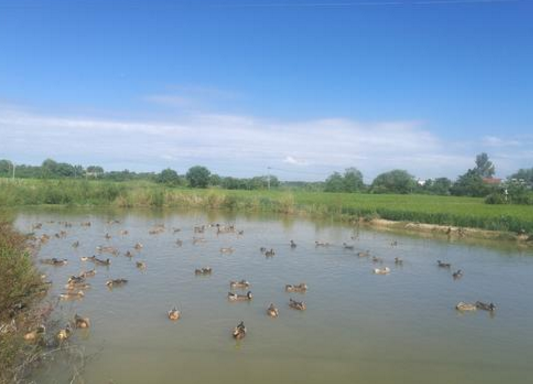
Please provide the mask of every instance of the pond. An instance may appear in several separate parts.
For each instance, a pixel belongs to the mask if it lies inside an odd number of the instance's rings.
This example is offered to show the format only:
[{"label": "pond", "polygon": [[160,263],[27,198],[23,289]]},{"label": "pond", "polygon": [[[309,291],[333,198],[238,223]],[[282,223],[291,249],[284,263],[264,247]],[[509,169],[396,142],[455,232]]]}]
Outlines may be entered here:
[{"label": "pond", "polygon": [[[19,211],[15,225],[22,231],[31,232],[34,223],[43,223],[35,234],[52,236],[41,248],[38,258],[66,258],[69,264],[61,267],[42,265],[42,270],[53,283],[49,296],[52,301],[63,291],[68,277],[96,267],[97,275],[87,279],[91,286],[81,300],[59,301],[48,330],[54,332],[77,313],[90,318],[91,328],[75,331],[65,344],[87,356],[81,367],[69,356],[58,354],[33,372],[31,379],[37,383],[69,383],[75,369],[83,383],[308,383],[503,383],[529,383],[533,370],[533,258],[531,252],[509,247],[491,247],[373,231],[333,222],[265,215],[240,215],[186,211],[127,211],[41,210]],[[249,280],[253,300],[233,303],[227,299],[230,280]],[[455,310],[456,303],[478,301],[493,302],[498,308],[492,313],[481,310],[464,313]],[[248,328],[245,339],[233,339],[232,330],[242,320]],[[110,267],[97,266],[80,258],[94,255],[103,259],[110,258]],[[285,292],[285,285],[305,282],[309,288],[305,293]],[[288,306],[290,298],[305,302],[307,309],[299,312]],[[105,281],[118,278],[129,280],[124,286],[108,289]],[[166,313],[175,305],[181,312],[181,319],[170,322]],[[271,302],[279,308],[279,318],[267,317],[266,309]],[[236,230],[217,234],[217,224],[234,226]],[[96,250],[99,246],[116,248],[118,256]],[[195,268],[212,267],[210,275],[196,275]],[[374,268],[390,268],[388,275],[373,274]],[[465,275],[454,281],[451,273],[460,268]],[[451,269],[437,267],[437,260],[452,264]],[[194,233],[194,226],[206,225],[205,233]],[[273,257],[266,257],[261,247],[276,251]],[[360,257],[357,252],[370,250],[370,257]],[[327,242],[332,245],[316,247],[315,241]],[[147,264],[143,270],[136,267],[137,260]],[[393,262],[396,257],[403,259],[402,266]],[[232,248],[234,252],[221,252],[221,248]],[[372,261],[372,256],[382,259],[382,263]],[[144,246],[138,250],[133,247],[138,242]],[[230,290],[244,295],[247,290]],[[65,230],[63,238],[53,236]],[[342,243],[355,246],[347,250]],[[290,239],[298,245],[291,248]]]}]

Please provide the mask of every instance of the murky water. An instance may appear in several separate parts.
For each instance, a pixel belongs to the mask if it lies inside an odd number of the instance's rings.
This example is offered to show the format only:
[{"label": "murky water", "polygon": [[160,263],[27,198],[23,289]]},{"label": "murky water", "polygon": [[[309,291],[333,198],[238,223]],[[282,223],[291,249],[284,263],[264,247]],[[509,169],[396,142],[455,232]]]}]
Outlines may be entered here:
[{"label": "murky water", "polygon": [[[68,343],[84,350],[87,360],[81,375],[86,383],[371,383],[529,383],[533,372],[533,254],[515,249],[492,248],[367,231],[330,223],[266,216],[229,216],[189,212],[183,213],[147,211],[95,212],[60,211],[20,212],[17,227],[28,232],[36,221],[44,224],[37,234],[67,232],[66,238],[52,238],[41,250],[39,258],[59,257],[70,260],[65,267],[42,266],[54,284],[51,295],[60,293],[69,276],[94,267],[92,263],[80,261],[81,256],[99,255],[96,246],[114,246],[121,252],[119,256],[100,254],[102,258],[111,258],[110,268],[99,266],[83,301],[61,302],[53,318],[70,319],[77,313],[90,317],[92,325],[88,331],[77,330]],[[64,383],[70,380],[72,363],[59,357],[37,370],[32,378],[36,383]],[[229,280],[250,281],[254,299],[250,302],[228,303]],[[477,300],[492,301],[498,306],[494,316],[484,311],[462,314],[453,309],[459,301],[473,302]],[[193,233],[193,226],[212,222],[231,223],[245,234],[216,234],[216,228],[207,228],[204,235]],[[450,271],[437,267],[438,259],[452,263],[452,270],[462,268],[465,277],[454,282]],[[240,320],[245,322],[249,333],[241,342],[232,339],[231,332]],[[309,288],[306,294],[285,292],[284,285],[306,282]],[[128,285],[110,290],[104,283],[111,278],[127,278]],[[175,323],[167,319],[166,313],[175,304],[182,312],[183,318]],[[371,259],[357,257],[357,251],[367,250],[384,260],[383,265],[373,263]],[[306,302],[307,311],[301,312],[289,309],[290,297]],[[266,308],[273,301],[281,311],[278,319],[268,318]],[[195,276],[194,269],[206,266],[213,267],[211,276]],[[275,249],[276,256],[267,259],[258,249],[262,246]],[[373,275],[373,268],[385,266],[391,269],[390,275]],[[148,234],[153,227],[164,224],[166,230],[159,234]],[[331,247],[315,247],[315,240],[331,242]],[[136,269],[135,261],[144,261],[148,267],[143,271]],[[234,247],[232,254],[221,254],[220,247]],[[342,242],[356,245],[354,251],[342,249]],[[140,252],[132,248],[137,241],[145,245]],[[395,266],[394,257],[403,258],[403,266]],[[70,221],[73,227],[66,228],[58,221]],[[129,250],[135,254],[131,260],[123,255]],[[298,244],[293,250],[289,245],[291,238]],[[93,223],[89,228],[78,225],[87,221]],[[107,224],[110,219],[118,219],[120,224]],[[206,240],[193,243],[195,235]],[[76,241],[80,242],[78,249],[70,246]]]}]

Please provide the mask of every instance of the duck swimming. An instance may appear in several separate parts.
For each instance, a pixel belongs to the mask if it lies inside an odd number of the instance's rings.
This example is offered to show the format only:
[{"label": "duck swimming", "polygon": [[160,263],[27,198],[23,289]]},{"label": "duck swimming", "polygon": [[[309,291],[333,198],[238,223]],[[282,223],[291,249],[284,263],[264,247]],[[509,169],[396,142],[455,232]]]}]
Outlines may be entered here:
[{"label": "duck swimming", "polygon": [[139,269],[146,269],[146,263],[141,261],[137,261],[136,263],[136,267]]},{"label": "duck swimming", "polygon": [[297,285],[286,284],[285,289],[288,292],[297,292],[304,293],[307,291],[308,287],[305,283],[301,283]]},{"label": "duck swimming", "polygon": [[275,307],[273,303],[270,303],[270,304],[266,311],[267,311],[268,316],[274,318],[279,316],[279,312],[278,308]]},{"label": "duck swimming", "polygon": [[89,328],[90,326],[90,322],[89,318],[80,316],[81,315],[75,314],[74,321],[75,328]]},{"label": "duck swimming", "polygon": [[373,269],[374,274],[383,275],[389,274],[390,273],[390,269],[387,267],[383,267],[385,268],[377,268]]},{"label": "duck swimming", "polygon": [[28,332],[24,335],[24,340],[31,342],[33,342],[39,339],[43,336],[44,336],[46,329],[44,325],[39,325],[37,328],[32,331]]},{"label": "duck swimming", "polygon": [[195,275],[210,275],[212,272],[212,268],[210,267],[203,267],[205,268],[195,269]]},{"label": "duck swimming", "polygon": [[399,258],[400,257],[395,257],[395,259],[394,260],[396,265],[403,265],[403,259]]},{"label": "duck swimming", "polygon": [[358,257],[369,257],[370,255],[370,251],[368,250],[364,251],[361,251],[357,253]]},{"label": "duck swimming", "polygon": [[67,300],[75,300],[82,299],[84,296],[85,295],[83,291],[80,290],[77,292],[68,291],[59,295],[59,299],[62,300],[66,301]]},{"label": "duck swimming", "polygon": [[459,279],[463,277],[463,273],[462,270],[458,269],[460,270],[458,270],[452,274],[453,279],[455,280]]},{"label": "duck swimming", "polygon": [[72,330],[70,324],[66,324],[66,326],[64,329],[60,329],[56,335],[57,340],[60,342],[62,342],[69,338],[72,332]]},{"label": "duck swimming", "polygon": [[230,287],[236,289],[234,288],[241,289],[245,289],[249,288],[250,284],[249,282],[245,280],[240,280],[242,281],[230,281]]},{"label": "duck swimming", "polygon": [[475,305],[478,309],[485,310],[491,312],[495,311],[496,307],[491,301],[491,303],[487,303],[479,301],[478,300],[475,304]]},{"label": "duck swimming", "polygon": [[229,291],[227,296],[229,301],[248,301],[252,300],[253,296],[251,291],[248,291],[247,294],[243,295],[231,292],[230,293]]},{"label": "duck swimming", "polygon": [[86,278],[90,277],[94,277],[96,274],[96,270],[94,269],[87,271],[80,272],[79,277]]},{"label": "duck swimming", "polygon": [[275,251],[272,249],[265,251],[265,253],[264,253],[266,257],[271,257],[275,255]]},{"label": "duck swimming", "polygon": [[107,281],[106,284],[109,288],[113,288],[116,286],[121,286],[127,283],[128,281],[128,280],[123,278],[120,278],[116,279],[112,279]]},{"label": "duck swimming", "polygon": [[67,259],[62,259],[52,258],[50,259],[45,259],[41,260],[41,263],[44,264],[56,266],[63,266],[67,264],[68,263]]},{"label": "duck swimming", "polygon": [[474,304],[462,302],[460,302],[455,306],[456,310],[461,311],[473,311],[477,310],[477,306]]},{"label": "duck swimming", "polygon": [[445,263],[439,260],[437,260],[437,263],[438,267],[443,268],[451,268],[451,263]]},{"label": "duck swimming", "polygon": [[233,330],[232,334],[234,338],[238,340],[243,338],[246,336],[247,330],[243,322],[241,321]]},{"label": "duck swimming", "polygon": [[294,249],[295,248],[297,247],[297,244],[294,242],[295,241],[291,239],[290,242],[290,247]]},{"label": "duck swimming", "polygon": [[306,310],[306,306],[304,302],[302,301],[297,301],[290,298],[289,305],[292,309],[303,311]]},{"label": "duck swimming", "polygon": [[176,307],[174,307],[169,311],[168,311],[167,315],[170,320],[175,321],[176,321],[181,318],[181,314],[180,311],[178,311]]},{"label": "duck swimming", "polygon": [[224,247],[220,248],[220,253],[227,254],[233,253],[234,252],[234,248],[230,247]]},{"label": "duck swimming", "polygon": [[347,243],[343,243],[343,248],[347,250],[354,250],[355,246],[354,248],[354,245],[348,245]]}]

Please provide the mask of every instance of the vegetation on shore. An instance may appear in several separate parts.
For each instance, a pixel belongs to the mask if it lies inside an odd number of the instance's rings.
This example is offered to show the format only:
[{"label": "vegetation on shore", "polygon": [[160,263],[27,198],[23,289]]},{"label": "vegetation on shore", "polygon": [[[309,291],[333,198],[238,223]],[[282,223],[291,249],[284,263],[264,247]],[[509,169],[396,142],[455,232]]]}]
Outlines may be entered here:
[{"label": "vegetation on shore", "polygon": [[219,209],[259,212],[295,213],[316,216],[332,216],[349,220],[379,218],[396,221],[403,221],[452,226],[477,228],[491,230],[533,234],[533,206],[493,205],[485,204],[483,198],[426,195],[370,194],[267,190],[246,191],[238,190],[176,188],[149,182],[126,182],[122,183],[103,181],[67,180],[20,180],[15,182],[1,181],[0,194],[0,206],[11,207],[27,205],[96,205],[120,207],[173,207]]},{"label": "vegetation on shore", "polygon": [[11,224],[0,216],[0,384],[16,382],[16,377],[21,371],[20,367],[30,359],[34,358],[40,347],[35,344],[30,344],[24,340],[24,336],[28,330],[33,329],[40,323],[41,317],[34,308],[43,290],[43,284],[39,274],[34,265],[32,253],[28,247],[27,237],[18,233],[12,228]]}]

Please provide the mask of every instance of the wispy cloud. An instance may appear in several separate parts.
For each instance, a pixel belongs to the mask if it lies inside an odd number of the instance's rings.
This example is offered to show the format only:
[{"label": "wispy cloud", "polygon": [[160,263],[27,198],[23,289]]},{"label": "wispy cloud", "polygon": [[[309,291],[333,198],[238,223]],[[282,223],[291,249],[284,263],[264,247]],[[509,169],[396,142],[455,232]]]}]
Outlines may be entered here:
[{"label": "wispy cloud", "polygon": [[[331,171],[357,166],[369,180],[378,173],[396,168],[407,169],[418,177],[455,176],[472,166],[475,154],[499,141],[496,137],[484,141],[485,147],[457,145],[436,136],[421,121],[360,122],[346,119],[322,119],[294,122],[260,119],[250,116],[219,114],[191,114],[178,119],[161,121],[149,120],[120,120],[91,117],[50,115],[19,108],[0,106],[0,156],[23,162],[38,162],[49,156],[58,160],[84,164],[95,163],[111,169],[156,170],[170,166],[182,173],[193,164],[204,164],[214,171],[226,175],[247,176],[265,173],[267,167],[280,167],[287,171],[283,179],[324,179]],[[523,141],[512,146],[510,150],[501,145],[493,158],[502,172],[512,171],[533,160],[533,154]]]}]

